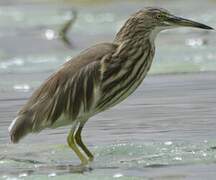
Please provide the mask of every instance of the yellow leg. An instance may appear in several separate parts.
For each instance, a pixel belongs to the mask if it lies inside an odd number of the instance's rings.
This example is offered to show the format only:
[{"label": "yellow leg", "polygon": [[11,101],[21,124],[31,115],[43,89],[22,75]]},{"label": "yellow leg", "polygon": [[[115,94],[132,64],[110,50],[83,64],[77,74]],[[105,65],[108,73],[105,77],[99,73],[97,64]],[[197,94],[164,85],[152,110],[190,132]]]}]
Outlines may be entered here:
[{"label": "yellow leg", "polygon": [[89,158],[89,161],[93,161],[94,157],[93,155],[88,149],[83,142],[81,136],[81,132],[83,128],[83,125],[85,124],[80,124],[77,131],[76,130],[75,139],[77,144],[79,145]]},{"label": "yellow leg", "polygon": [[77,146],[75,141],[74,134],[75,128],[73,128],[70,132],[67,138],[67,140],[68,144],[73,151],[74,151],[81,161],[82,166],[83,165],[86,165],[88,162],[87,158],[82,154]]}]

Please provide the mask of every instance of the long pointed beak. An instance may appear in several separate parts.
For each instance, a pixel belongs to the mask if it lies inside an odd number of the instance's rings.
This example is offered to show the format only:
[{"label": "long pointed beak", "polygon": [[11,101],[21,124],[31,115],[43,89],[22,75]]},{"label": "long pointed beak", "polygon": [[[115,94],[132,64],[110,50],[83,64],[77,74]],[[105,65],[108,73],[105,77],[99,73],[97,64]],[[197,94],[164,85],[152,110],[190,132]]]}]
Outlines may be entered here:
[{"label": "long pointed beak", "polygon": [[202,24],[201,23],[190,20],[175,16],[171,16],[168,18],[168,22],[173,25],[180,26],[192,27],[204,29],[213,30],[213,28],[209,26]]}]

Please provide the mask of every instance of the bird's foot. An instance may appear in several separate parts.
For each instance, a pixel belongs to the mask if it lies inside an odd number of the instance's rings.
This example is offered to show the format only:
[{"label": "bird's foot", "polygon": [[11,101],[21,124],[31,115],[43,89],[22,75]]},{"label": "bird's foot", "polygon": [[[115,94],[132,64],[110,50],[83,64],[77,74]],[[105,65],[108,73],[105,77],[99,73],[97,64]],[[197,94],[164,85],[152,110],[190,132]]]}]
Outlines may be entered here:
[{"label": "bird's foot", "polygon": [[89,158],[89,162],[92,162],[94,160],[94,156],[90,156]]},{"label": "bird's foot", "polygon": [[85,166],[90,163],[89,162],[86,158],[81,160],[81,164],[79,165],[84,166]]}]

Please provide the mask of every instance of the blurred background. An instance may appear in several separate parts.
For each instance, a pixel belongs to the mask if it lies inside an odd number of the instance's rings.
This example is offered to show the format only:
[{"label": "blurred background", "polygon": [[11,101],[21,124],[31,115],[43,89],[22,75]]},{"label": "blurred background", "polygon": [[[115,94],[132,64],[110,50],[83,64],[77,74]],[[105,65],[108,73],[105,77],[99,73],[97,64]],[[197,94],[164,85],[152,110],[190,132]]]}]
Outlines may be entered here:
[{"label": "blurred background", "polygon": [[127,100],[114,108],[91,119],[85,128],[84,139],[95,154],[96,159],[90,168],[75,168],[69,165],[79,162],[66,144],[66,138],[69,127],[65,127],[54,130],[45,130],[39,135],[29,136],[17,145],[11,145],[8,135],[7,128],[19,109],[26,101],[36,87],[62,64],[86,48],[94,44],[102,42],[112,42],[115,35],[130,14],[146,6],[154,6],[166,8],[174,14],[197,21],[216,28],[216,0],[208,0],[100,0],[0,0],[0,7],[0,179],[46,179],[52,177],[63,179],[71,178],[80,179],[111,179],[115,178],[128,179],[214,179],[216,170],[215,140],[216,94],[216,50],[216,32],[189,28],[182,28],[164,31],[156,38],[156,54],[150,74],[138,90]]},{"label": "blurred background", "polygon": [[[178,1],[176,0],[153,0],[149,1],[145,0],[112,0],[108,1],[98,0],[63,0],[54,1],[44,0],[2,0],[0,3],[0,76],[3,77],[10,75],[10,80],[0,82],[1,87],[3,85],[7,91],[17,89],[29,89],[33,88],[39,84],[39,80],[28,76],[33,76],[37,77],[45,73],[51,73],[61,64],[77,54],[82,50],[96,43],[107,41],[111,42],[118,30],[130,14],[145,6],[156,6],[163,7],[178,15],[190,18],[215,27],[216,23],[216,2],[212,0],[205,1],[199,0]],[[211,32],[188,28],[181,28],[179,29],[171,30],[161,33],[156,41],[157,48],[156,57],[151,72],[152,74],[167,73],[198,72],[209,71],[216,71],[215,35]],[[73,21],[67,31],[65,37],[60,33],[69,20]]]}]

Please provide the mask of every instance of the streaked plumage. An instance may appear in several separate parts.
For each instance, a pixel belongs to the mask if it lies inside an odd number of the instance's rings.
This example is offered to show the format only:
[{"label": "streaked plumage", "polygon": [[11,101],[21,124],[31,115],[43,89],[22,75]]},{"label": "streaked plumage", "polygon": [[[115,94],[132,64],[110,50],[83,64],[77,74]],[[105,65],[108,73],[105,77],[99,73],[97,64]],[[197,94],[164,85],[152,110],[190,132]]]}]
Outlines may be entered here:
[{"label": "streaked plumage", "polygon": [[[155,49],[154,44],[154,39],[160,31],[169,27],[168,23],[172,22],[170,18],[176,19],[165,10],[154,8],[146,8],[132,15],[118,33],[113,43],[104,43],[96,45],[82,52],[81,54],[67,62],[56,72],[47,79],[33,94],[25,105],[19,112],[16,119],[12,123],[9,129],[12,142],[16,143],[25,135],[30,132],[38,132],[45,128],[55,128],[60,126],[72,124],[72,128],[68,138],[68,144],[77,154],[83,163],[86,163],[87,161],[78,148],[77,145],[85,152],[90,159],[93,159],[93,156],[81,140],[81,131],[86,121],[92,116],[117,104],[133,93],[143,80],[150,68],[153,58]],[[187,20],[188,25],[198,27],[206,29],[210,27]]]}]

